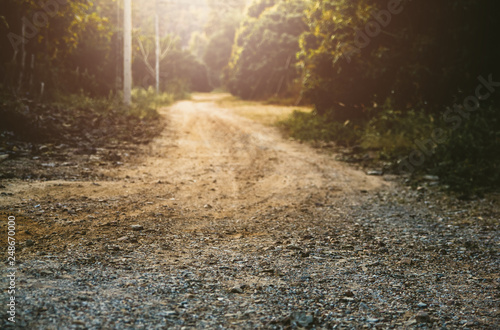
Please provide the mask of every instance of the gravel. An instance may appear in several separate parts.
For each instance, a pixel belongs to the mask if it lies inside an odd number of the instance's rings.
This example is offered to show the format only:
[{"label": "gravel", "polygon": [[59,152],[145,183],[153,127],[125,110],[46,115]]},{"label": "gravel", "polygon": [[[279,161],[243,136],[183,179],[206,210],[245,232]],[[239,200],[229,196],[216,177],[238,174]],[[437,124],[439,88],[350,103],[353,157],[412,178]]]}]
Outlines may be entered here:
[{"label": "gravel", "polygon": [[[153,142],[143,147],[105,143],[94,150],[80,146],[66,147],[47,145],[39,154],[2,161],[0,196],[0,237],[7,237],[7,215],[16,215],[16,324],[8,323],[5,313],[0,320],[0,328],[39,329],[344,329],[374,328],[391,329],[498,329],[500,269],[499,195],[466,201],[441,193],[435,177],[426,177],[419,187],[405,186],[403,178],[378,172],[368,175],[335,161],[327,151],[321,153],[301,144],[284,139],[277,130],[237,116],[215,104],[216,95],[201,95],[160,111],[169,125]],[[9,277],[0,276],[0,301],[7,312]],[[6,239],[0,239],[0,250],[7,250]],[[1,271],[7,273],[5,253]],[[261,112],[262,106],[255,106],[256,114]],[[145,128],[144,138],[152,137]],[[30,151],[28,144],[19,150]]]},{"label": "gravel", "polygon": [[[329,329],[334,328],[497,328],[499,299],[498,223],[474,219],[473,208],[485,213],[493,212],[481,205],[484,201],[466,202],[446,200],[446,207],[437,199],[403,187],[396,191],[365,194],[355,203],[350,199],[323,200],[320,207],[313,200],[297,208],[269,207],[246,219],[220,219],[195,232],[174,232],[160,236],[151,231],[133,242],[128,235],[112,240],[91,241],[84,235],[60,253],[45,252],[43,247],[27,244],[20,252],[18,302],[17,328],[44,329],[111,329],[264,328],[274,329],[291,328]],[[131,234],[149,227],[141,225],[128,226]],[[3,318],[0,324],[3,329],[10,325]],[[1,286],[7,287],[7,279],[2,277]]]}]

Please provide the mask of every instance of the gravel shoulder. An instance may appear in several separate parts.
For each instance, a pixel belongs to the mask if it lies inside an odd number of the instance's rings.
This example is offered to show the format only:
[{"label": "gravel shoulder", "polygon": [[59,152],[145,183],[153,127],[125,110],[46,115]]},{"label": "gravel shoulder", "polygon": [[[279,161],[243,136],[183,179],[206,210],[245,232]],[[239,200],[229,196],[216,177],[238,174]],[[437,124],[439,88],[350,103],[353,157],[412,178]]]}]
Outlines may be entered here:
[{"label": "gravel shoulder", "polygon": [[[55,172],[62,165],[66,176],[48,181],[11,179],[0,182],[0,234],[6,238],[6,215],[15,215],[17,219],[18,260],[16,325],[9,324],[3,311],[0,328],[59,329],[95,329],[286,328],[445,328],[496,329],[499,323],[500,282],[499,243],[500,197],[495,195],[472,201],[462,201],[441,193],[431,186],[414,190],[404,185],[394,176],[370,176],[306,145],[284,139],[278,130],[237,115],[230,109],[217,105],[218,95],[197,95],[192,100],[179,102],[160,111],[168,126],[161,135],[139,152],[129,155],[127,150],[113,149],[121,161],[113,166],[100,162],[98,155],[67,167],[54,161],[48,170]],[[7,301],[8,277],[0,278],[2,303]],[[90,171],[91,175],[80,177],[72,174]],[[6,274],[7,263],[1,262],[2,274]],[[2,239],[0,248],[6,252],[6,239]]]}]

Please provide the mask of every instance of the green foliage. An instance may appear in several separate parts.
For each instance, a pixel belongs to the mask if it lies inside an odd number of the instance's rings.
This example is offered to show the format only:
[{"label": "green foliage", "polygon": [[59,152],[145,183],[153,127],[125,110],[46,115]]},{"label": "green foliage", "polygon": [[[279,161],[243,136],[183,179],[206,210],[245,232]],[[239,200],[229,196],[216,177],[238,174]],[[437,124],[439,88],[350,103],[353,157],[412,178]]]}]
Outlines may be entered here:
[{"label": "green foliage", "polygon": [[205,27],[206,45],[202,57],[209,70],[209,76],[210,84],[215,87],[221,87],[221,82],[220,78],[223,70],[227,65],[230,59],[236,31],[242,19],[241,13],[245,5],[245,0],[234,0],[230,1],[210,0],[208,2],[211,9],[210,17]]},{"label": "green foliage", "polygon": [[107,97],[97,97],[82,93],[74,94],[62,94],[57,96],[57,101],[49,103],[52,106],[61,109],[73,110],[80,109],[84,109],[100,115],[106,115],[109,113],[114,113],[118,112],[135,117],[139,119],[158,119],[159,115],[156,110],[158,107],[167,106],[174,102],[174,95],[168,93],[164,93],[157,95],[153,87],[147,89],[137,88],[132,89],[132,105],[129,107],[123,104],[121,95],[114,95],[110,93]]},{"label": "green foliage", "polygon": [[363,133],[360,140],[361,146],[365,149],[378,150],[381,158],[390,160],[396,159],[402,155],[407,155],[415,149],[415,141],[430,137],[433,129],[436,128],[435,121],[433,116],[422,111],[409,110],[404,113],[400,111],[395,111],[387,104],[383,111],[364,125]]},{"label": "green foliage", "polygon": [[[107,96],[112,90],[116,93],[122,89],[123,51],[122,27],[123,21],[122,1],[114,0],[88,1],[84,0],[68,1],[62,4],[58,1],[51,1],[56,7],[43,7],[50,2],[27,0],[7,0],[2,3],[2,12],[0,22],[0,47],[4,50],[0,54],[0,88],[9,89],[11,93],[32,98],[39,98],[43,87],[45,100],[55,100],[60,94],[77,94],[82,93],[101,98]],[[166,23],[160,24],[162,35],[162,50],[168,50],[167,58],[162,57],[162,91],[172,90],[179,96],[191,90],[198,91],[210,91],[206,68],[188,52],[183,49],[193,29],[201,29],[205,21],[192,20],[192,24],[184,25],[181,30],[175,29],[179,34],[179,38],[168,34],[163,30],[173,28]],[[142,56],[137,43],[134,55],[134,83],[145,88],[154,85],[154,26],[151,14],[155,11],[154,2],[148,2],[134,8],[133,13],[135,19],[134,41],[143,40],[147,55]],[[178,13],[176,20],[185,19],[186,12],[203,18],[209,8],[199,9],[194,6],[177,6],[174,11]],[[47,21],[34,26],[33,17],[41,17],[40,12],[47,16]],[[25,17],[27,28],[23,53],[22,32],[22,21]],[[150,68],[144,66],[143,57],[149,62]],[[175,39],[173,47],[169,50],[168,44]],[[11,40],[16,41],[11,45]]]},{"label": "green foliage", "polygon": [[147,89],[137,88],[132,91],[132,105],[129,111],[130,114],[137,117],[141,119],[158,119],[159,115],[156,110],[158,107],[170,105],[174,100],[174,95],[166,93],[158,94],[152,86]]},{"label": "green foliage", "polygon": [[235,32],[235,28],[230,26],[229,26],[214,34],[208,41],[203,58],[204,61],[210,69],[219,72],[226,66],[229,61],[231,54]]},{"label": "green foliage", "polygon": [[361,132],[358,127],[354,126],[350,123],[328,122],[324,116],[320,116],[314,113],[307,113],[298,111],[294,111],[289,118],[279,123],[279,125],[289,136],[302,141],[334,141],[338,144],[344,146],[351,146],[357,143]]},{"label": "green foliage", "polygon": [[489,46],[496,43],[496,33],[500,28],[498,21],[493,17],[493,13],[498,11],[498,2],[492,0],[480,2],[447,0],[430,2],[412,1],[401,1],[398,14],[392,14],[385,27],[377,23],[373,15],[383,10],[388,14],[388,0],[314,0],[307,11],[309,30],[302,35],[300,58],[304,71],[304,94],[315,106],[319,114],[326,114],[332,119],[340,121],[351,120],[365,120],[377,113],[366,113],[375,103],[382,104],[389,98],[394,106],[404,112],[416,108],[424,108],[428,111],[437,112],[450,105],[460,90],[469,90],[474,87],[476,75],[499,71],[498,58],[500,51]]},{"label": "green foliage", "polygon": [[[160,90],[174,95],[176,99],[181,99],[189,92],[207,92],[212,90],[208,80],[208,75],[206,66],[199,61],[195,56],[188,51],[182,50],[179,39],[172,36],[161,39],[161,49],[164,50],[164,56],[160,62]],[[136,86],[141,86],[146,89],[151,86],[155,86],[155,48],[153,36],[143,36],[139,35],[137,38],[138,42],[134,52],[133,74]]]},{"label": "green foliage", "polygon": [[252,2],[247,10],[247,15],[252,18],[259,18],[262,13],[267,9],[272,7],[276,5],[280,0],[258,0]]},{"label": "green foliage", "polygon": [[[83,87],[88,88],[93,92],[106,96],[113,84],[107,77],[113,70],[114,66],[109,57],[112,31],[109,21],[98,13],[98,7],[90,2],[82,0],[62,2],[50,2],[56,7],[45,7],[46,2],[31,1],[6,0],[1,4],[6,13],[4,17],[7,24],[0,25],[0,46],[3,50],[0,55],[0,73],[4,78],[3,85],[14,93],[36,95],[41,91],[40,84],[44,83],[45,91],[53,92],[57,89],[71,93],[77,92]],[[22,63],[22,54],[23,44],[27,56],[24,62],[24,70]],[[22,36],[22,21],[26,27],[25,40]],[[44,15],[48,20],[35,21]]]},{"label": "green foliage", "polygon": [[451,189],[467,194],[478,193],[498,189],[500,185],[500,112],[498,107],[491,106],[474,112],[469,119],[462,121],[461,126],[449,133],[449,137],[445,143],[437,147],[437,151],[433,159],[435,166],[435,171]]},{"label": "green foliage", "polygon": [[[315,105],[316,116],[312,118],[295,116],[290,119],[293,135],[302,139],[346,140],[343,134],[329,134],[324,131],[326,126],[335,133],[343,122],[360,127],[354,138],[366,149],[378,150],[382,159],[397,161],[420,149],[419,142],[427,140],[430,154],[426,154],[423,163],[414,167],[414,173],[437,173],[453,190],[469,193],[481,187],[486,190],[499,187],[499,136],[498,111],[500,99],[496,94],[489,94],[491,107],[471,114],[470,119],[463,118],[458,129],[452,130],[442,117],[444,111],[459,100],[463,100],[476,90],[478,76],[492,74],[494,81],[500,81],[500,48],[495,46],[500,23],[493,15],[500,9],[497,1],[448,0],[429,2],[402,1],[398,12],[387,17],[389,1],[381,0],[312,0],[306,14],[309,29],[300,38],[299,64],[303,69],[303,96]],[[449,139],[444,143],[438,144],[430,140],[435,129],[442,129],[449,132]],[[376,30],[377,20],[382,29]]]},{"label": "green foliage", "polygon": [[81,146],[88,143],[95,145],[103,144],[108,138],[117,141],[131,141],[137,143],[147,142],[160,133],[163,126],[156,108],[170,104],[173,100],[173,96],[169,94],[164,94],[157,96],[154,90],[134,89],[133,94],[134,103],[131,107],[124,105],[121,97],[111,94],[107,97],[97,97],[82,93],[56,95],[57,101],[34,102],[30,100],[17,98],[9,93],[0,93],[0,146],[11,139],[18,140],[25,140],[34,143],[54,142],[55,143]]},{"label": "green foliage", "polygon": [[248,10],[248,15],[238,30],[230,63],[225,73],[226,85],[233,94],[245,99],[262,99],[276,95],[285,96],[293,89],[293,83],[300,75],[295,65],[296,61],[296,54],[299,49],[298,38],[301,33],[305,31],[304,15],[305,1],[268,1],[258,0],[251,5]]}]

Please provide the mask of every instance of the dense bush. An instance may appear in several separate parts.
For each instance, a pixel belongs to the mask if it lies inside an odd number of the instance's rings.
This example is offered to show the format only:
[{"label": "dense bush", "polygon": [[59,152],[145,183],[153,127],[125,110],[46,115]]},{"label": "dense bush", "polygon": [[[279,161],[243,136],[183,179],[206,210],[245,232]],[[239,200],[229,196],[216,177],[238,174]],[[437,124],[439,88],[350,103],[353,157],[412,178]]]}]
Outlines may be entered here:
[{"label": "dense bush", "polygon": [[247,0],[207,0],[208,4],[211,10],[208,21],[204,29],[206,42],[206,46],[202,53],[202,59],[208,68],[210,84],[215,88],[221,87],[221,77],[223,69],[228,65],[230,59],[236,31],[242,18],[242,12]]},{"label": "dense bush", "polygon": [[467,119],[462,121],[460,125],[454,129],[443,125],[443,128],[448,128],[448,137],[445,143],[438,145],[433,159],[434,171],[442,177],[443,181],[453,189],[467,194],[475,192],[482,192],[500,188],[500,108],[491,106],[479,110]]},{"label": "dense bush", "polygon": [[[345,134],[326,134],[324,128],[337,132],[339,125],[348,121],[363,130],[352,136],[366,149],[379,150],[380,158],[400,163],[395,170],[407,169],[413,174],[434,172],[454,190],[469,193],[476,189],[483,190],[500,187],[498,166],[500,150],[498,118],[500,99],[493,90],[500,79],[500,48],[495,46],[500,23],[494,16],[500,8],[498,2],[492,1],[447,0],[431,2],[364,0],[340,0],[320,1],[313,1],[306,12],[309,29],[301,35],[299,58],[304,71],[304,94],[315,106],[316,119],[302,120],[291,118],[290,123],[309,123],[300,125],[304,130],[315,130],[315,133],[292,130],[294,136],[305,139],[322,137],[328,140],[345,142]],[[487,94],[490,107],[470,113],[464,109],[472,107],[480,74],[494,82],[479,91]],[[446,141],[436,141],[432,137],[435,132],[448,132]],[[483,98],[478,97],[483,109]],[[450,123],[458,127],[450,129]],[[408,166],[408,159],[414,162]]]},{"label": "dense bush", "polygon": [[293,84],[300,74],[296,67],[296,54],[299,50],[298,37],[306,28],[304,17],[305,1],[265,1],[259,0],[249,7],[247,17],[238,29],[230,63],[225,73],[226,84],[231,93],[245,99],[261,99],[277,95],[289,97],[291,92],[295,92]]},{"label": "dense bush", "polygon": [[[313,102],[319,114],[327,114],[332,120],[365,120],[377,113],[369,110],[375,104],[383,104],[389,99],[395,110],[403,112],[417,108],[432,112],[438,112],[451,105],[457,95],[474,87],[478,75],[499,71],[499,48],[491,47],[497,43],[497,33],[500,29],[500,23],[494,16],[500,8],[497,1],[448,0],[429,2],[373,0],[318,0],[312,2],[307,12],[309,31],[302,35],[300,57],[304,70],[304,83],[305,95]],[[390,8],[392,3],[400,4]]]},{"label": "dense bush", "polygon": [[365,149],[380,151],[380,158],[385,160],[396,159],[402,155],[407,155],[415,149],[415,142],[424,137],[430,137],[433,129],[436,128],[434,116],[426,113],[423,111],[410,110],[403,113],[399,111],[394,111],[390,104],[386,104],[382,110],[373,118],[363,125],[363,131],[360,141],[360,145]]},{"label": "dense bush", "polygon": [[349,122],[343,123],[328,121],[323,117],[316,114],[297,111],[294,111],[292,115],[287,119],[279,123],[279,126],[290,136],[299,140],[306,141],[335,141],[338,145],[347,146],[352,146],[358,142],[361,132],[360,127],[355,127]]}]

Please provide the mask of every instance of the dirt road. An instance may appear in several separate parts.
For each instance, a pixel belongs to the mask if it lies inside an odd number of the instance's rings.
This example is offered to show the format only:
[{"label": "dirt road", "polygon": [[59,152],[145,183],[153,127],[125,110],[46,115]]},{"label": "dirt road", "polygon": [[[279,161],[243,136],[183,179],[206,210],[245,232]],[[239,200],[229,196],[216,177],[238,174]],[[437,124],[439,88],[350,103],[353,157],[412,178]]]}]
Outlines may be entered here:
[{"label": "dirt road", "polygon": [[[162,134],[138,156],[130,156],[123,165],[100,168],[102,181],[61,180],[48,182],[11,180],[4,183],[4,194],[0,200],[0,211],[17,216],[19,250],[17,328],[196,328],[371,327],[493,327],[498,319],[498,236],[497,207],[482,208],[481,219],[463,227],[463,219],[475,216],[475,204],[465,205],[441,196],[425,195],[353,169],[306,145],[284,139],[276,128],[264,126],[217,105],[218,95],[199,95],[160,111],[168,126]],[[84,169],[82,165],[74,168],[75,173]],[[9,287],[4,277],[1,288]],[[2,235],[7,227],[2,219]]]},{"label": "dirt road", "polygon": [[[211,212],[220,216],[237,216],[242,213],[250,213],[269,206],[284,206],[303,203],[306,199],[313,199],[312,194],[318,204],[328,194],[347,194],[358,193],[362,190],[371,190],[382,185],[381,180],[350,169],[346,166],[335,161],[331,157],[320,155],[309,147],[284,140],[275,128],[268,128],[244,118],[233,115],[230,110],[217,107],[209,95],[195,97],[193,101],[180,102],[164,113],[168,117],[169,127],[159,139],[152,145],[150,155],[138,169],[127,171],[125,175],[141,179],[149,184],[159,181],[169,182],[175,189],[172,196],[191,208],[204,214],[208,205],[214,208]],[[118,173],[122,178],[125,173]]]}]

